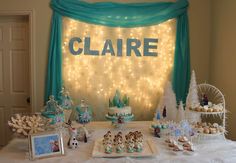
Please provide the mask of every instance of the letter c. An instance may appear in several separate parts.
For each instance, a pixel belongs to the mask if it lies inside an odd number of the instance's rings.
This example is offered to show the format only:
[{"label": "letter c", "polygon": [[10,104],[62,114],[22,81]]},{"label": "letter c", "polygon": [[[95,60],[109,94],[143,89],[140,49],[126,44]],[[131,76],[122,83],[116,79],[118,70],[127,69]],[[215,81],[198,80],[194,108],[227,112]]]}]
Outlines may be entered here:
[{"label": "letter c", "polygon": [[82,48],[78,48],[78,49],[79,50],[75,51],[73,46],[74,44],[74,42],[78,41],[76,42],[80,43],[83,41],[78,37],[72,37],[74,38],[70,39],[69,44],[69,48],[70,52],[74,55],[80,55],[82,53],[83,49]]}]

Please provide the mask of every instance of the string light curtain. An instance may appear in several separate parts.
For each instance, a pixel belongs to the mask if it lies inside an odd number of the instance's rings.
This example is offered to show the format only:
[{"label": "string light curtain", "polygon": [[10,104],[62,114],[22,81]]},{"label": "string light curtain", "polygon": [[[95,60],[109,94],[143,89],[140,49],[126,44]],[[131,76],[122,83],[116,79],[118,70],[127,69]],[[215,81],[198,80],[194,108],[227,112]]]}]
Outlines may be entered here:
[{"label": "string light curtain", "polygon": [[53,11],[49,52],[48,65],[45,94],[45,102],[50,95],[54,95],[58,101],[58,94],[63,84],[62,77],[62,18],[63,16],[81,21],[83,22],[111,27],[131,28],[138,27],[143,27],[157,25],[175,17],[177,21],[174,63],[172,82],[173,88],[176,94],[177,101],[181,100],[185,102],[189,85],[190,75],[189,37],[188,22],[187,10],[188,6],[188,0],[178,0],[175,2],[158,2],[136,3],[125,3],[101,2],[91,3],[79,0],[51,0],[51,7]]},{"label": "string light curtain", "polygon": [[[160,24],[144,27],[127,28],[115,27],[111,27],[87,23],[66,17],[63,17],[62,46],[62,74],[63,84],[70,93],[75,105],[79,103],[80,99],[84,99],[93,107],[96,120],[102,120],[107,111],[109,98],[113,98],[115,90],[119,90],[122,95],[126,94],[130,99],[130,106],[135,109],[131,110],[135,115],[135,119],[145,120],[152,117],[160,97],[163,93],[163,88],[165,87],[166,81],[170,80],[171,74],[173,70],[176,32],[176,19],[170,19]],[[144,41],[151,38],[158,41],[150,43],[154,48],[147,50],[147,43]],[[130,40],[135,40],[132,45],[139,44],[135,51],[130,49]],[[89,46],[90,51],[98,55],[92,55],[88,50]],[[151,56],[147,56],[147,51],[150,52]],[[79,39],[81,42],[75,41]],[[88,38],[90,40],[88,46]]]}]

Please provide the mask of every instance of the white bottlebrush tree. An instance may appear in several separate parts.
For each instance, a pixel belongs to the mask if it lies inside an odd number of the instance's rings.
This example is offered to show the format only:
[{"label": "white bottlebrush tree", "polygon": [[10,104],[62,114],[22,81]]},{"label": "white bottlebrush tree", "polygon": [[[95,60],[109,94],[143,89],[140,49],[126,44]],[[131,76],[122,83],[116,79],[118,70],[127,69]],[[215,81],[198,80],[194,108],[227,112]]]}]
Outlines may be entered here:
[{"label": "white bottlebrush tree", "polygon": [[177,122],[181,122],[179,121],[184,120],[186,119],[185,114],[184,105],[183,107],[183,103],[181,100],[178,106],[177,120]]},{"label": "white bottlebrush tree", "polygon": [[[163,95],[159,103],[158,107],[156,111],[157,114],[159,108],[160,113],[162,114],[163,108],[166,107],[166,111],[167,115],[166,120],[171,120],[176,121],[176,115],[177,111],[176,104],[176,97],[174,92],[173,91],[171,83],[168,81],[166,84]],[[156,118],[156,114],[155,117],[153,118]]]},{"label": "white bottlebrush tree", "polygon": [[190,84],[189,86],[189,90],[186,101],[186,107],[189,108],[189,107],[193,108],[198,107],[200,103],[199,104],[198,91],[197,87],[196,76],[194,71],[193,69],[191,76]]},{"label": "white bottlebrush tree", "polygon": [[193,69],[191,76],[190,84],[189,89],[189,90],[186,101],[186,118],[191,122],[196,122],[201,121],[201,115],[199,114],[194,113],[189,111],[188,109],[191,107],[192,108],[198,107],[200,104],[198,94],[197,84],[196,80],[196,76],[194,71]]}]

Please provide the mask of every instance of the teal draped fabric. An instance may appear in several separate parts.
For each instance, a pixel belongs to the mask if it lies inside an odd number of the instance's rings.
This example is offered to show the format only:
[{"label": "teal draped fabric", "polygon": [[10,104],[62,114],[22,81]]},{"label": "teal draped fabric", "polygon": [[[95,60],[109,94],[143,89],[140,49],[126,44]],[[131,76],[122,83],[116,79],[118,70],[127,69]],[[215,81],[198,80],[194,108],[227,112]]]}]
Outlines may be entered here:
[{"label": "teal draped fabric", "polygon": [[49,51],[48,68],[47,79],[46,81],[45,102],[48,98],[50,94],[54,95],[58,100],[58,94],[62,86],[62,52],[61,48],[62,16],[68,17],[88,23],[113,27],[124,27],[128,28],[146,26],[155,25],[163,22],[172,18],[177,18],[177,28],[176,43],[174,67],[172,80],[173,88],[175,92],[177,100],[182,100],[184,103],[186,98],[189,84],[190,69],[189,50],[189,38],[187,10],[188,6],[188,0],[178,0],[175,2],[158,2],[136,3],[125,3],[101,2],[91,3],[79,0],[51,0],[51,7],[53,10],[50,45]]},{"label": "teal draped fabric", "polygon": [[186,97],[188,92],[190,79],[190,57],[189,52],[190,54],[189,43],[189,37],[188,18],[187,13],[182,14],[184,15],[179,16],[177,20],[176,39],[175,51],[174,62],[172,85],[176,95],[177,102],[181,101],[186,102]]},{"label": "teal draped fabric", "polygon": [[59,100],[58,96],[60,91],[62,87],[62,54],[61,45],[62,39],[61,41],[62,29],[62,19],[61,15],[56,12],[53,13],[53,18],[51,24],[52,28],[51,29],[50,43],[49,48],[48,67],[46,84],[45,97],[45,98],[44,102],[48,101],[48,99],[50,95],[54,95],[56,100]]},{"label": "teal draped fabric", "polygon": [[51,0],[51,6],[55,12],[57,12],[61,15],[76,19],[89,23],[103,25],[113,27],[133,27],[148,26],[158,24],[167,20],[181,15],[186,12],[188,4],[187,0],[180,0],[175,3],[171,2],[141,3],[124,3],[104,2],[90,3],[78,0]]}]

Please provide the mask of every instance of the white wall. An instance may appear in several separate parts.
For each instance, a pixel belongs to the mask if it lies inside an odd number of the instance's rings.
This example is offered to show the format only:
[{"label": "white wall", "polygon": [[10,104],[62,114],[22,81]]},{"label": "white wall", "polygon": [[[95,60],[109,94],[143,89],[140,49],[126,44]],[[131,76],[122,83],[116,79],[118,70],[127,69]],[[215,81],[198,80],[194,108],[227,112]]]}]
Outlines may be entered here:
[{"label": "white wall", "polygon": [[229,131],[228,136],[230,138],[236,140],[236,131],[235,126],[236,122],[235,118],[236,112],[236,99],[235,101],[236,93],[236,63],[235,65],[236,59],[236,21],[235,17],[236,13],[236,0],[212,0],[212,5],[213,9],[212,14],[212,35],[211,42],[212,40],[211,49],[211,53],[209,61],[211,66],[210,69],[210,82],[221,90],[225,96],[226,102],[226,108],[229,112],[228,117],[227,123],[228,122],[227,130]]}]

